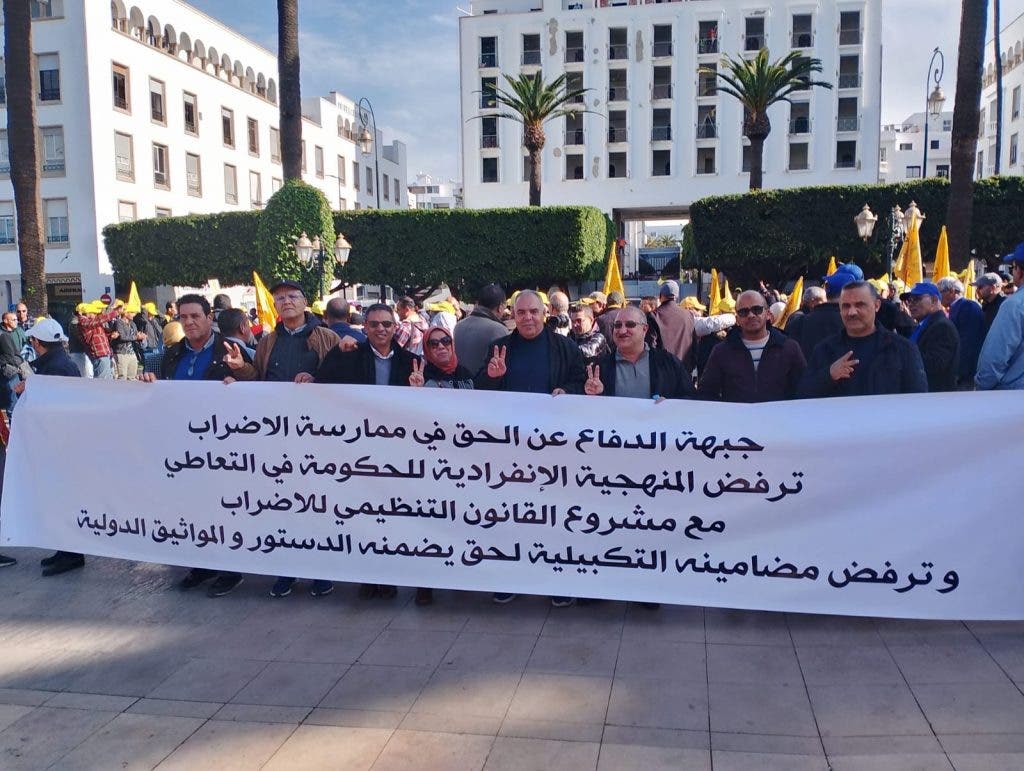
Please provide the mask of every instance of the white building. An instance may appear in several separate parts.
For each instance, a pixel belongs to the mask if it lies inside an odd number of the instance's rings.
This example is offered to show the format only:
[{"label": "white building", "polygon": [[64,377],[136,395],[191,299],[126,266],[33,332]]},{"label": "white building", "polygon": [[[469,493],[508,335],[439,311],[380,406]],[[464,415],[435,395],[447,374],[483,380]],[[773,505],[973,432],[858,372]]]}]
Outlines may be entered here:
[{"label": "white building", "polygon": [[[49,301],[67,305],[113,290],[112,270],[103,247],[102,230],[107,224],[139,218],[259,208],[282,183],[276,55],[179,0],[147,0],[149,7],[126,6],[122,0],[48,0],[32,3],[39,17],[32,25],[37,62],[37,108],[43,153],[42,192],[47,244],[46,263]],[[406,150],[400,141],[379,148],[380,170],[375,168],[373,150],[363,155],[356,140],[362,128],[352,101],[333,92],[329,97],[303,100],[303,177],[324,191],[331,205],[340,209],[378,206],[395,208],[406,206]],[[0,304],[6,305],[20,294],[20,274],[5,131],[0,131]],[[0,101],[0,125],[6,126],[5,98]]]},{"label": "white building", "polygon": [[416,177],[416,182],[409,185],[410,200],[414,200],[416,209],[443,209],[464,208],[462,183],[454,180],[443,181],[435,178],[425,173],[418,173]]},{"label": "white building", "polygon": [[[1024,123],[1022,119],[1022,92],[1024,82],[1024,13],[1002,29],[1000,35],[1002,78],[1002,139],[1000,165],[1000,175],[1019,175],[1023,173],[1020,152]],[[986,41],[978,148],[975,173],[978,178],[995,174],[997,99],[996,67],[993,40]]]},{"label": "white building", "polygon": [[528,163],[518,122],[499,119],[490,88],[505,85],[502,75],[543,70],[545,81],[566,73],[569,86],[593,89],[584,97],[588,115],[547,122],[542,162],[542,195],[544,204],[590,204],[622,220],[654,215],[685,217],[690,202],[707,195],[743,192],[749,186],[749,152],[741,131],[742,109],[734,97],[715,94],[715,78],[698,70],[719,67],[722,55],[752,55],[767,45],[774,60],[795,49],[823,61],[822,79],[835,84],[834,90],[816,88],[795,94],[793,107],[783,102],[770,110],[773,129],[764,146],[764,188],[876,182],[880,130],[881,0],[704,0],[700,2],[659,2],[635,0],[474,0],[470,14],[460,19],[462,142],[466,205],[474,208],[528,203]]},{"label": "white building", "polygon": [[928,135],[927,172],[923,176],[948,178],[950,167],[951,135],[953,112],[949,111],[936,116],[927,115],[923,112],[914,113],[899,124],[887,124],[882,127],[879,156],[879,181],[886,183],[922,178],[922,165],[924,161],[925,121],[927,117]]}]

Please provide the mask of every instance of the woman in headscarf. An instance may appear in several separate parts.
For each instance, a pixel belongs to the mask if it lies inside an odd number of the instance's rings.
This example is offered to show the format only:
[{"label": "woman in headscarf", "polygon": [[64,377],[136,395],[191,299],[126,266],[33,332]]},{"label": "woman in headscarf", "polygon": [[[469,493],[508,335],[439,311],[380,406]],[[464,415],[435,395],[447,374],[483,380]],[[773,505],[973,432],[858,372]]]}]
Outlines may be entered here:
[{"label": "woman in headscarf", "polygon": [[474,389],[473,376],[465,367],[458,364],[452,333],[443,327],[431,327],[424,338],[423,346],[425,362],[420,373],[414,372],[410,379],[410,386],[420,386],[459,389]]}]

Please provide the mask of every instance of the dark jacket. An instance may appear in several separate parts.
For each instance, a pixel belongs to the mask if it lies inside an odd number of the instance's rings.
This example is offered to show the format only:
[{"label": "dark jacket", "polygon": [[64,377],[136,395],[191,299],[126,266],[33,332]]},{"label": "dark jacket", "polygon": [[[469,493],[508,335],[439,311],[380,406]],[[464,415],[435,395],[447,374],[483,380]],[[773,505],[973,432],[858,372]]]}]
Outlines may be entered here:
[{"label": "dark jacket", "polygon": [[871,363],[865,390],[861,392],[854,391],[849,380],[833,381],[830,372],[831,365],[851,350],[850,339],[844,330],[827,338],[816,346],[799,385],[798,394],[800,398],[911,393],[926,392],[928,385],[921,356],[915,344],[893,332],[876,325],[876,331],[880,335],[876,355]]},{"label": "dark jacket", "polygon": [[[651,396],[656,395],[669,399],[688,399],[696,396],[690,373],[676,357],[663,349],[648,349],[648,356],[650,376]],[[600,370],[600,377],[604,387],[603,396],[615,396],[616,360],[616,352],[611,352],[601,357],[597,362]]]},{"label": "dark jacket", "polygon": [[843,331],[843,327],[838,301],[819,304],[803,315],[795,325],[787,324],[786,328],[787,334],[798,342],[806,360],[809,361],[816,346],[825,339]]},{"label": "dark jacket", "polygon": [[692,350],[696,339],[694,329],[693,315],[687,310],[680,308],[674,299],[662,303],[653,313],[660,333],[660,343],[661,347],[671,353],[682,362],[688,369],[692,369],[694,356]]},{"label": "dark jacket", "polygon": [[[353,351],[343,351],[336,346],[325,357],[316,373],[315,381],[321,383],[352,384],[374,385],[376,381],[375,355],[369,343],[360,343]],[[397,386],[408,386],[413,363],[420,358],[392,341],[391,347],[393,354],[388,385]]]},{"label": "dark jacket", "polygon": [[81,377],[81,373],[78,367],[62,347],[57,347],[46,352],[29,364],[37,375],[43,375],[73,377]]},{"label": "dark jacket", "polygon": [[424,383],[425,387],[433,387],[449,389],[464,389],[471,390],[475,388],[473,374],[465,367],[459,364],[451,374],[447,374],[431,363],[425,361],[423,369]]},{"label": "dark jacket", "polygon": [[617,308],[607,308],[595,318],[596,326],[608,342],[613,339],[613,324],[621,309]]},{"label": "dark jacket", "polygon": [[[222,380],[227,377],[233,377],[237,379],[246,379],[239,376],[239,373],[232,370],[222,361],[226,352],[225,338],[214,332],[212,361],[202,378],[206,380]],[[166,349],[160,367],[160,379],[173,380],[179,362],[187,352],[188,342],[185,338]],[[251,361],[243,349],[242,354],[243,358],[247,363]]]},{"label": "dark jacket", "polygon": [[956,326],[946,317],[944,312],[940,310],[930,315],[916,342],[921,355],[928,383],[928,392],[948,392],[956,390],[960,360],[960,340]]},{"label": "dark jacket", "polygon": [[877,314],[877,320],[880,325],[889,330],[896,332],[904,337],[909,337],[916,325],[912,317],[902,309],[901,305],[894,300],[888,299],[882,299]]},{"label": "dark jacket", "polygon": [[14,338],[8,331],[5,330],[0,333],[0,375],[6,379],[10,379],[18,376],[23,360],[20,354],[21,353]]},{"label": "dark jacket", "polygon": [[508,330],[498,316],[490,310],[478,305],[471,313],[456,324],[453,336],[456,355],[461,364],[475,375],[487,362],[491,354],[491,347],[495,341],[508,335]]},{"label": "dark jacket", "polygon": [[[582,394],[586,376],[584,358],[578,346],[566,337],[555,333],[545,326],[542,334],[548,335],[551,391],[560,388],[567,393]],[[505,391],[505,378],[490,378],[487,373],[486,360],[476,377],[476,389]],[[512,333],[494,341],[492,347],[513,347],[521,338],[517,330]]]},{"label": "dark jacket", "polygon": [[1007,299],[1006,295],[999,293],[993,299],[983,303],[982,306],[985,322],[985,332],[986,336],[994,320],[1002,303]]},{"label": "dark jacket", "polygon": [[985,319],[985,313],[981,305],[974,301],[964,298],[959,298],[949,307],[949,321],[954,325],[959,337],[959,352],[956,376],[959,382],[972,384],[976,372],[978,359],[987,329]]},{"label": "dark jacket", "polygon": [[785,400],[795,398],[800,379],[806,367],[806,361],[798,343],[773,327],[768,327],[769,339],[755,371],[750,353],[744,344],[740,328],[733,327],[722,342],[715,346],[703,371],[697,390],[698,398],[718,401],[750,403]]}]

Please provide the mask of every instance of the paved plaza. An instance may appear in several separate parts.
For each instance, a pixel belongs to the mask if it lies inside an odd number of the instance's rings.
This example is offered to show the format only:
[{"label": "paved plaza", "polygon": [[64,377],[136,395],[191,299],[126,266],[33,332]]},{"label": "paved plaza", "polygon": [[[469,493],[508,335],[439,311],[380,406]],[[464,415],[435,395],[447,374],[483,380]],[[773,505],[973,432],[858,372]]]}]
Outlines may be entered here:
[{"label": "paved plaza", "polygon": [[303,582],[289,598],[274,600],[266,596],[273,579],[251,575],[233,595],[215,600],[173,589],[182,569],[90,558],[84,570],[53,578],[39,577],[39,549],[10,549],[21,563],[0,573],[0,768],[7,769],[490,769],[927,769],[1022,769],[1024,761],[1024,623],[916,622],[674,607],[652,610],[616,601],[553,609],[545,598],[522,597],[508,606],[495,606],[485,594],[439,591],[434,607],[416,607],[407,588],[394,601],[358,600],[353,585],[340,585],[332,596],[313,600]]}]

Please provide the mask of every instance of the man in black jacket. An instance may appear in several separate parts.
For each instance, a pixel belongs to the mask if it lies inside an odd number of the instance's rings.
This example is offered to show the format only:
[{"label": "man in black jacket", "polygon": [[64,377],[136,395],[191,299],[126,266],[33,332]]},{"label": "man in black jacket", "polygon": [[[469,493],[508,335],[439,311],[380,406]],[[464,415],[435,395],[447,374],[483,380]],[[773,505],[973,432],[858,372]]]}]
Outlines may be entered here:
[{"label": "man in black jacket", "polygon": [[827,338],[816,346],[798,388],[798,396],[805,398],[927,392],[927,381],[922,360],[916,346],[908,340],[876,324],[876,315],[881,302],[877,290],[867,281],[854,281],[844,286],[839,298],[839,307],[844,330]]},{"label": "man in black jacket", "polygon": [[843,327],[839,306],[839,297],[844,285],[857,280],[855,275],[842,268],[826,278],[825,284],[826,302],[817,305],[798,319],[786,324],[786,333],[799,343],[805,359],[809,360],[816,345],[823,340],[841,331]]},{"label": "man in black jacket", "polygon": [[957,380],[960,362],[960,337],[956,327],[943,310],[940,291],[936,285],[928,282],[919,282],[908,292],[903,293],[900,297],[907,305],[917,325],[909,339],[918,346],[922,358],[927,378],[929,392],[948,392],[957,390]]}]

